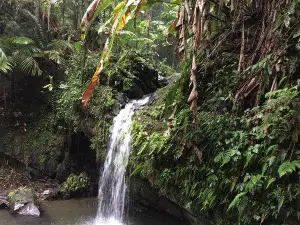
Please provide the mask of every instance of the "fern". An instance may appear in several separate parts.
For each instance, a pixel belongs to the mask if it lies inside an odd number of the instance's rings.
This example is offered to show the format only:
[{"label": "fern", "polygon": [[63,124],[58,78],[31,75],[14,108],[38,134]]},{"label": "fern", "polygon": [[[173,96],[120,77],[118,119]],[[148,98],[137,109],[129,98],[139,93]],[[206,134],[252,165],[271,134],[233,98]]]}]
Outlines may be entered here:
[{"label": "fern", "polygon": [[241,198],[247,194],[246,192],[241,192],[243,193],[240,193],[237,195],[236,196],[232,202],[230,204],[228,208],[228,210],[229,210],[234,207],[239,203]]},{"label": "fern", "polygon": [[297,167],[299,170],[300,166],[300,160],[296,160],[291,162],[289,161],[287,161],[281,164],[278,170],[279,176],[282,177],[291,173],[295,171],[296,171]]}]

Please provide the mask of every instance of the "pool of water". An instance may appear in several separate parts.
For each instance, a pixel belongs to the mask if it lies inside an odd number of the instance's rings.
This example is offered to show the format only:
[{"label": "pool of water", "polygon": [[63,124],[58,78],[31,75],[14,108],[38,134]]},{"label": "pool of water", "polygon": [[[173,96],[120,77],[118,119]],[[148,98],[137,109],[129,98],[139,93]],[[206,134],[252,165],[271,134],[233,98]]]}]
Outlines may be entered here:
[{"label": "pool of water", "polygon": [[[97,209],[97,199],[81,199],[79,200],[53,201],[41,202],[41,209],[43,210],[43,214],[41,217],[37,218],[22,216],[17,216],[11,215],[8,210],[0,210],[0,225],[93,225],[93,218],[95,217]],[[136,213],[127,220],[130,221],[124,224],[126,225],[184,225],[184,223],[166,214],[162,213],[152,210],[147,210],[146,212]]]}]

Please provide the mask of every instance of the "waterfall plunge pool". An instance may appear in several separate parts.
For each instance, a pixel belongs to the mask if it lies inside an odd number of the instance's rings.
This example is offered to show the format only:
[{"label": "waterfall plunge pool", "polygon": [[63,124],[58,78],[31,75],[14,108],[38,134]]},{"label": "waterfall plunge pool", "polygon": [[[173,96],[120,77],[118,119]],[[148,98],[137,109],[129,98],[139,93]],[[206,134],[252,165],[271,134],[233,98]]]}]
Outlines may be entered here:
[{"label": "waterfall plunge pool", "polygon": [[[41,207],[44,212],[42,216],[38,218],[21,216],[14,216],[10,214],[9,210],[0,210],[0,225],[101,225],[94,223],[97,212],[97,205],[98,203],[96,198],[92,199],[85,199],[58,201],[45,201],[41,203]],[[135,212],[134,215],[128,218],[129,223],[125,221],[124,225],[184,225],[184,222],[175,219],[167,214],[159,212],[150,209],[143,212]],[[123,225],[116,221],[112,221],[102,225]]]}]

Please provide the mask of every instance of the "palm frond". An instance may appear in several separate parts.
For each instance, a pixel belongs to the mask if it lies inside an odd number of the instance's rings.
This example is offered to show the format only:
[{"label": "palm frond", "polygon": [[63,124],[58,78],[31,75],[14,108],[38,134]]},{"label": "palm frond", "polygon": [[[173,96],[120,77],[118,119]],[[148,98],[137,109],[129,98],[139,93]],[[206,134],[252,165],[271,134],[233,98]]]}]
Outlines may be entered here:
[{"label": "palm frond", "polygon": [[9,38],[9,40],[12,44],[17,45],[31,45],[35,44],[33,40],[29,38],[25,37],[11,37],[13,38]]},{"label": "palm frond", "polygon": [[34,22],[36,29],[36,39],[38,43],[40,48],[44,49],[48,41],[46,37],[44,29],[38,18],[29,11],[27,9],[23,9],[19,12],[21,12],[21,15],[25,17],[25,19],[27,19],[33,22]]},{"label": "palm frond", "polygon": [[34,75],[41,75],[42,71],[40,69],[37,61],[32,57],[25,57],[23,58],[19,58],[17,62],[17,65],[20,70],[24,73]]},{"label": "palm frond", "polygon": [[43,53],[40,49],[36,47],[35,43],[32,39],[25,37],[13,37],[11,38],[0,38],[0,70],[6,73],[15,68],[17,68],[24,73],[34,75],[40,75],[41,71],[36,60],[38,58],[43,57]]},{"label": "palm frond", "polygon": [[72,43],[69,42],[64,40],[55,40],[53,41],[47,46],[49,50],[50,49],[62,51],[67,51],[74,52],[75,50],[75,49]]},{"label": "palm frond", "polygon": [[12,70],[12,65],[9,61],[5,53],[1,47],[0,50],[0,71],[6,73],[7,73]]}]

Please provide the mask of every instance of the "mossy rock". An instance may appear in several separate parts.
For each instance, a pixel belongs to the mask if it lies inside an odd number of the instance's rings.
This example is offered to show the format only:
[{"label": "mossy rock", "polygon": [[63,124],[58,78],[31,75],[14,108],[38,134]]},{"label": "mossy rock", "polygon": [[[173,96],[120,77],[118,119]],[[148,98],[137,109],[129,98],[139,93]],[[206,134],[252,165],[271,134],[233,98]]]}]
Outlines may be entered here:
[{"label": "mossy rock", "polygon": [[35,202],[36,204],[36,196],[32,190],[27,188],[21,188],[9,192],[8,197],[8,199],[11,205],[18,203],[21,204],[25,204],[29,202]]},{"label": "mossy rock", "polygon": [[135,51],[125,51],[118,60],[113,60],[111,67],[108,68],[106,74],[109,79],[109,83],[117,88],[120,92],[124,92],[129,98],[134,99],[141,98],[144,94],[149,94],[157,90],[160,85],[158,78],[160,73],[158,68],[154,66],[153,62],[142,54]]},{"label": "mossy rock", "polygon": [[38,205],[37,198],[33,190],[26,188],[20,188],[10,192],[8,195],[8,200],[11,212],[23,215],[38,216],[36,217],[40,216],[40,212],[37,205]]}]

